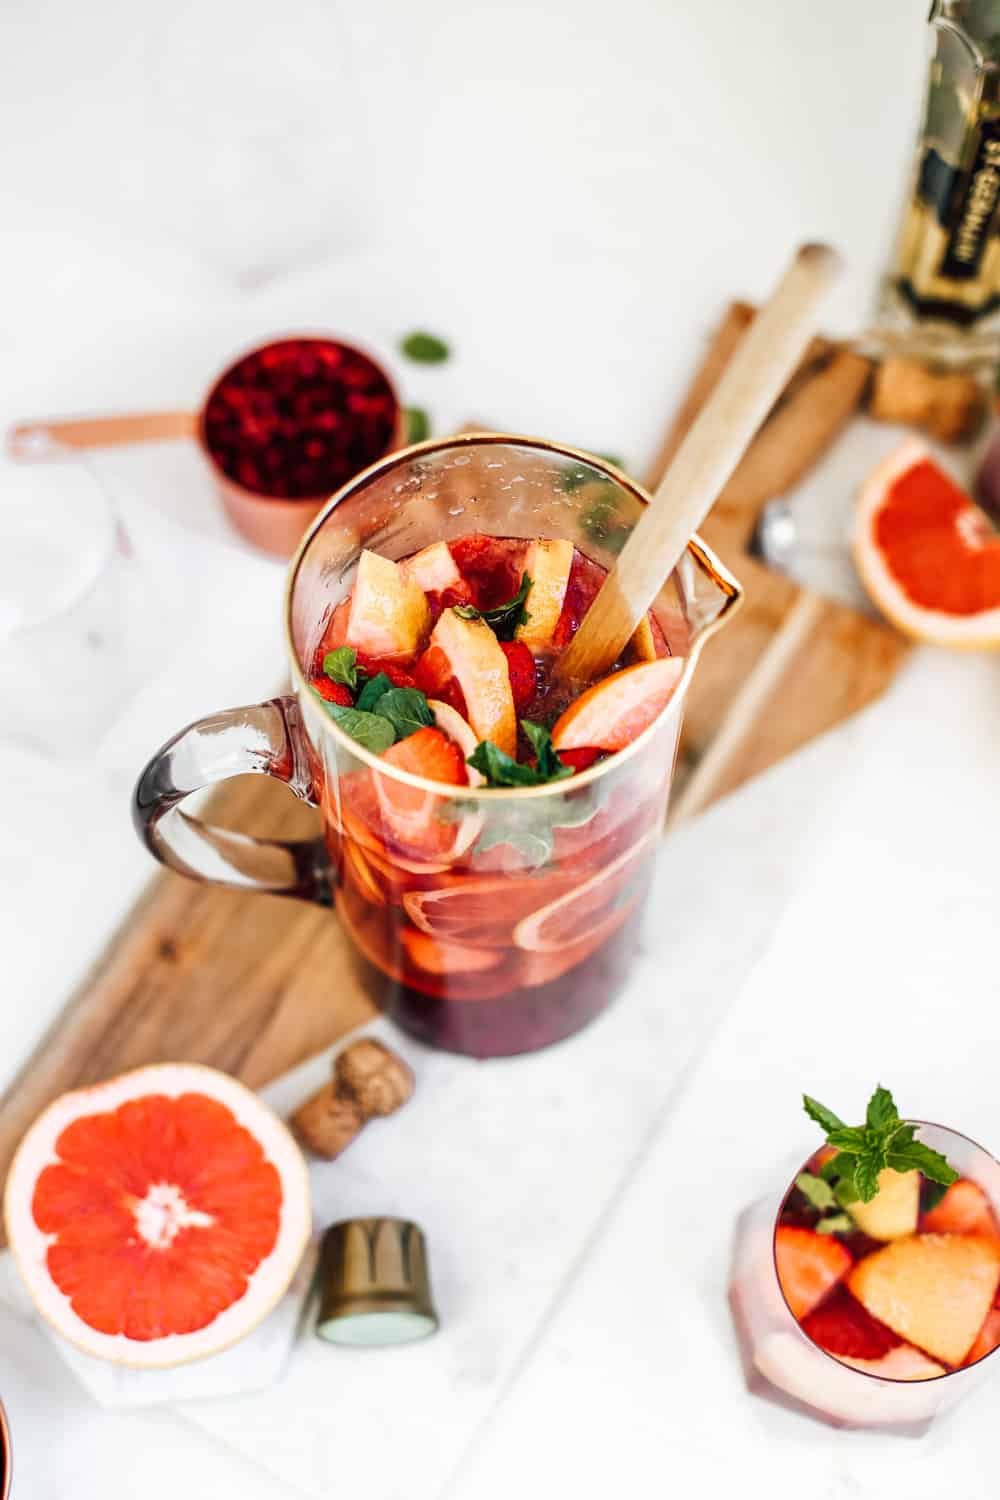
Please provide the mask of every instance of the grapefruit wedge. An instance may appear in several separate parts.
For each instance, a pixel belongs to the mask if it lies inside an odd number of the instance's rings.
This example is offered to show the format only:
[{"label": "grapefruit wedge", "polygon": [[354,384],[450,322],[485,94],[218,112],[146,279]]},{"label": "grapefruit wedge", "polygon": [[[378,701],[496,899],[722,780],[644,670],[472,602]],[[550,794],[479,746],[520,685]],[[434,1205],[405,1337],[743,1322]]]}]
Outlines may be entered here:
[{"label": "grapefruit wedge", "polygon": [[920,641],[961,649],[983,649],[1000,647],[1000,535],[954,480],[940,468],[920,441],[907,441],[874,470],[860,493],[852,548],[859,573],[875,606],[902,631]]},{"label": "grapefruit wedge", "polygon": [[553,745],[557,751],[591,747],[608,751],[620,751],[639,737],[660,714],[674,693],[683,672],[686,659],[679,657],[667,657],[625,668],[595,683],[577,698],[558,719],[552,732]]},{"label": "grapefruit wedge", "polygon": [[446,541],[438,541],[401,562],[400,567],[403,576],[416,582],[424,593],[441,592],[461,585],[463,580]]},{"label": "grapefruit wedge", "polygon": [[423,590],[417,581],[394,562],[366,549],[361,553],[346,628],[346,642],[359,651],[375,657],[410,659],[415,655],[430,627],[430,610]]},{"label": "grapefruit wedge", "polygon": [[240,1083],[212,1069],[190,1064],[165,1064],[140,1069],[102,1084],[63,1095],[45,1110],[23,1138],[9,1174],[3,1207],[9,1242],[35,1307],[64,1338],[94,1357],[129,1366],[158,1369],[214,1354],[245,1336],[283,1296],[302,1257],[311,1228],[308,1178],[302,1154],[283,1123]]},{"label": "grapefruit wedge", "polygon": [[477,741],[490,740],[509,755],[516,755],[517,733],[515,710],[506,657],[494,633],[484,621],[464,619],[450,607],[442,613],[431,635],[431,647],[437,647],[447,659],[452,675],[460,687],[470,725]]},{"label": "grapefruit wedge", "polygon": [[567,540],[538,539],[529,544],[523,570],[532,581],[526,606],[526,617],[515,631],[515,639],[537,654],[553,649],[553,637],[561,615],[574,554],[573,543]]}]

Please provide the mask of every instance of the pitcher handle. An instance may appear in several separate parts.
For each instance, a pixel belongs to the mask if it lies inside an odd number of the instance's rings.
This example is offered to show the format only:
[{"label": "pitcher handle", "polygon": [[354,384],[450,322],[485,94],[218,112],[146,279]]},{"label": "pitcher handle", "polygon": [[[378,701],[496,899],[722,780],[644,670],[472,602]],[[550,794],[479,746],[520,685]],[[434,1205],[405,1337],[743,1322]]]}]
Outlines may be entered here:
[{"label": "pitcher handle", "polygon": [[299,799],[315,807],[316,803],[298,704],[294,698],[286,695],[261,704],[227,710],[196,721],[167,742],[152,758],[139,777],[133,797],[133,818],[138,834],[156,858],[168,868],[197,880],[239,889],[291,896],[328,905],[331,900],[326,849],[322,839],[291,841],[262,839],[221,828],[195,817],[181,806],[187,797],[211,785],[244,774],[265,774],[285,783]]}]

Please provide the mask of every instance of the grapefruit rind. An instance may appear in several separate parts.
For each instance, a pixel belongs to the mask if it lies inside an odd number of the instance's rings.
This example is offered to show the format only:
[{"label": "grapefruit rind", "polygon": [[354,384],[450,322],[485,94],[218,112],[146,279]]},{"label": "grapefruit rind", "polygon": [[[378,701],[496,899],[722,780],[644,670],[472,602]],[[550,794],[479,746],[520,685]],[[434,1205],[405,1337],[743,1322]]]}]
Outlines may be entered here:
[{"label": "grapefruit rind", "polygon": [[[285,1124],[246,1087],[228,1075],[201,1064],[152,1064],[101,1083],[62,1095],[43,1111],[22,1139],[11,1166],[4,1196],[4,1225],[14,1259],[36,1310],[63,1338],[88,1355],[130,1368],[163,1369],[211,1356],[240,1341],[271,1312],[287,1291],[304,1253],[311,1234],[310,1186],[304,1157]],[[126,1102],[155,1094],[176,1097],[190,1093],[201,1093],[224,1105],[257,1142],[278,1173],[283,1187],[280,1223],[276,1244],[249,1278],[247,1291],[201,1330],[144,1341],[98,1332],[79,1317],[46,1268],[46,1252],[54,1237],[37,1228],[31,1208],[34,1189],[43,1168],[58,1161],[54,1146],[67,1125],[90,1115],[113,1111]]]},{"label": "grapefruit rind", "polygon": [[875,524],[885,497],[899,477],[921,462],[936,462],[927,446],[917,438],[906,441],[877,465],[861,488],[858,499],[852,545],[854,561],[862,581],[876,608],[903,633],[920,642],[961,650],[980,650],[1000,647],[1000,607],[972,615],[959,616],[913,604],[886,563],[875,537]]},{"label": "grapefruit rind", "polygon": [[[638,893],[623,904],[588,906],[588,900],[592,894],[601,895],[606,892],[611,899],[622,890],[613,883],[656,842],[659,830],[655,828],[646,833],[614,860],[584,882],[577,884],[553,901],[522,918],[514,928],[513,939],[516,948],[537,953],[551,953],[600,935],[601,942],[621,925],[634,907]],[[577,931],[573,924],[574,907],[580,913],[576,922],[589,920],[589,930]]]}]

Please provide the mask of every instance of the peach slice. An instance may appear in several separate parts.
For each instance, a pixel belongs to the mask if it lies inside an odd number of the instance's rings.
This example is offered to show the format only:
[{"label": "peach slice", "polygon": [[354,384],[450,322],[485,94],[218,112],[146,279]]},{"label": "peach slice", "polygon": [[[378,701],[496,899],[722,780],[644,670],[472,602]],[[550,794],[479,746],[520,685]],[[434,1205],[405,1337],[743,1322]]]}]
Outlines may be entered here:
[{"label": "peach slice", "polygon": [[425,548],[400,564],[404,577],[411,579],[426,593],[441,592],[462,583],[462,578],[446,542],[440,541]]},{"label": "peach slice", "polygon": [[474,753],[478,743],[475,733],[460,713],[452,706],[440,700],[428,698],[428,707],[433,715],[437,727],[449,738],[456,743],[466,761],[466,770],[469,786],[478,787],[485,784],[486,778],[474,767],[468,764],[468,757]]},{"label": "peach slice", "polygon": [[515,639],[524,643],[535,655],[552,650],[554,633],[561,614],[574,553],[573,544],[567,540],[536,539],[527,549],[523,572],[532,580],[526,604],[526,617],[515,631]]},{"label": "peach slice", "polygon": [[347,642],[357,650],[374,657],[409,659],[415,655],[431,625],[430,611],[422,588],[394,562],[366,549],[361,555],[354,586],[346,634]]},{"label": "peach slice", "polygon": [[858,1262],[848,1274],[847,1286],[871,1315],[934,1358],[955,1366],[961,1364],[977,1337],[994,1300],[1000,1275],[1000,1244],[981,1238],[943,1234],[921,1234],[894,1241]]},{"label": "peach slice", "polygon": [[887,1167],[879,1173],[877,1195],[867,1203],[859,1201],[849,1204],[849,1212],[861,1231],[875,1240],[892,1241],[914,1233],[917,1227],[920,1190],[920,1175],[916,1170],[900,1173]]},{"label": "peach slice", "polygon": [[618,751],[633,742],[658,717],[672,696],[683,673],[685,658],[667,657],[625,668],[599,681],[589,688],[567,708],[557,721],[552,733],[553,744],[556,750],[592,747],[608,751]]},{"label": "peach slice", "polygon": [[488,739],[512,757],[516,752],[517,734],[515,711],[506,658],[495,635],[484,621],[463,619],[452,609],[445,609],[431,634],[431,644],[439,647],[448,659],[452,673],[462,691],[470,725],[477,742]]}]

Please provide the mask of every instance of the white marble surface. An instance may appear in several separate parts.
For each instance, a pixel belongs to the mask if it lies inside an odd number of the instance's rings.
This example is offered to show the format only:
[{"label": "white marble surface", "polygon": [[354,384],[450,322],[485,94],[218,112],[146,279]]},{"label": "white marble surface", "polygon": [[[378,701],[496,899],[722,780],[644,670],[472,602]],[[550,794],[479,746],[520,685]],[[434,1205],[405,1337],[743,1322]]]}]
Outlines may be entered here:
[{"label": "white marble surface", "polygon": [[[0,424],[21,416],[190,405],[234,349],[284,328],[328,326],[387,351],[404,328],[420,323],[453,336],[459,356],[443,370],[403,370],[405,396],[431,408],[438,430],[470,417],[619,452],[640,467],[723,299],[764,293],[792,240],[827,235],[846,249],[852,272],[830,308],[830,327],[859,326],[888,240],[919,91],[923,14],[908,0],[816,6],[655,3],[458,5],[457,0],[259,3],[106,3],[94,10],[43,0],[0,14],[4,140]],[[856,1107],[877,1074],[892,1081],[909,1109],[941,1113],[996,1144],[992,1107],[998,995],[994,969],[998,664],[923,654],[881,706],[677,835],[662,899],[687,934],[656,976],[691,1063],[678,1107],[655,1054],[636,1055],[630,1130],[607,1136],[599,1181],[577,1166],[564,1182],[578,1236],[561,1239],[531,1335],[468,1423],[448,1440],[450,1415],[472,1410],[467,1369],[408,1415],[442,1441],[405,1480],[406,1495],[484,1500],[516,1487],[598,1493],[657,1471],[703,1493],[799,1494],[805,1467],[817,1497],[881,1496],[897,1476],[914,1495],[986,1496],[990,1397],[980,1397],[921,1445],[833,1437],[748,1401],[741,1389],[720,1293],[731,1211],[801,1129],[794,1099],[804,1083]],[[181,444],[105,453],[96,462],[172,604],[146,688],[95,756],[53,765],[4,746],[0,1088],[13,1077],[150,871],[126,814],[129,785],[147,748],[190,716],[271,691],[279,671],[279,568],[248,555],[226,531],[195,452]],[[282,1471],[253,1445],[254,1426],[223,1402],[211,1419],[98,1413],[28,1325],[14,1319],[0,1336],[0,1387],[31,1468],[23,1490],[39,1497],[128,1495],[141,1463],[146,1494],[300,1495],[361,1486],[375,1497],[403,1492],[349,1444],[313,1469],[299,1451]],[[664,1298],[658,1309],[602,1298],[639,1242]],[[713,968],[691,956],[707,943]]]}]

